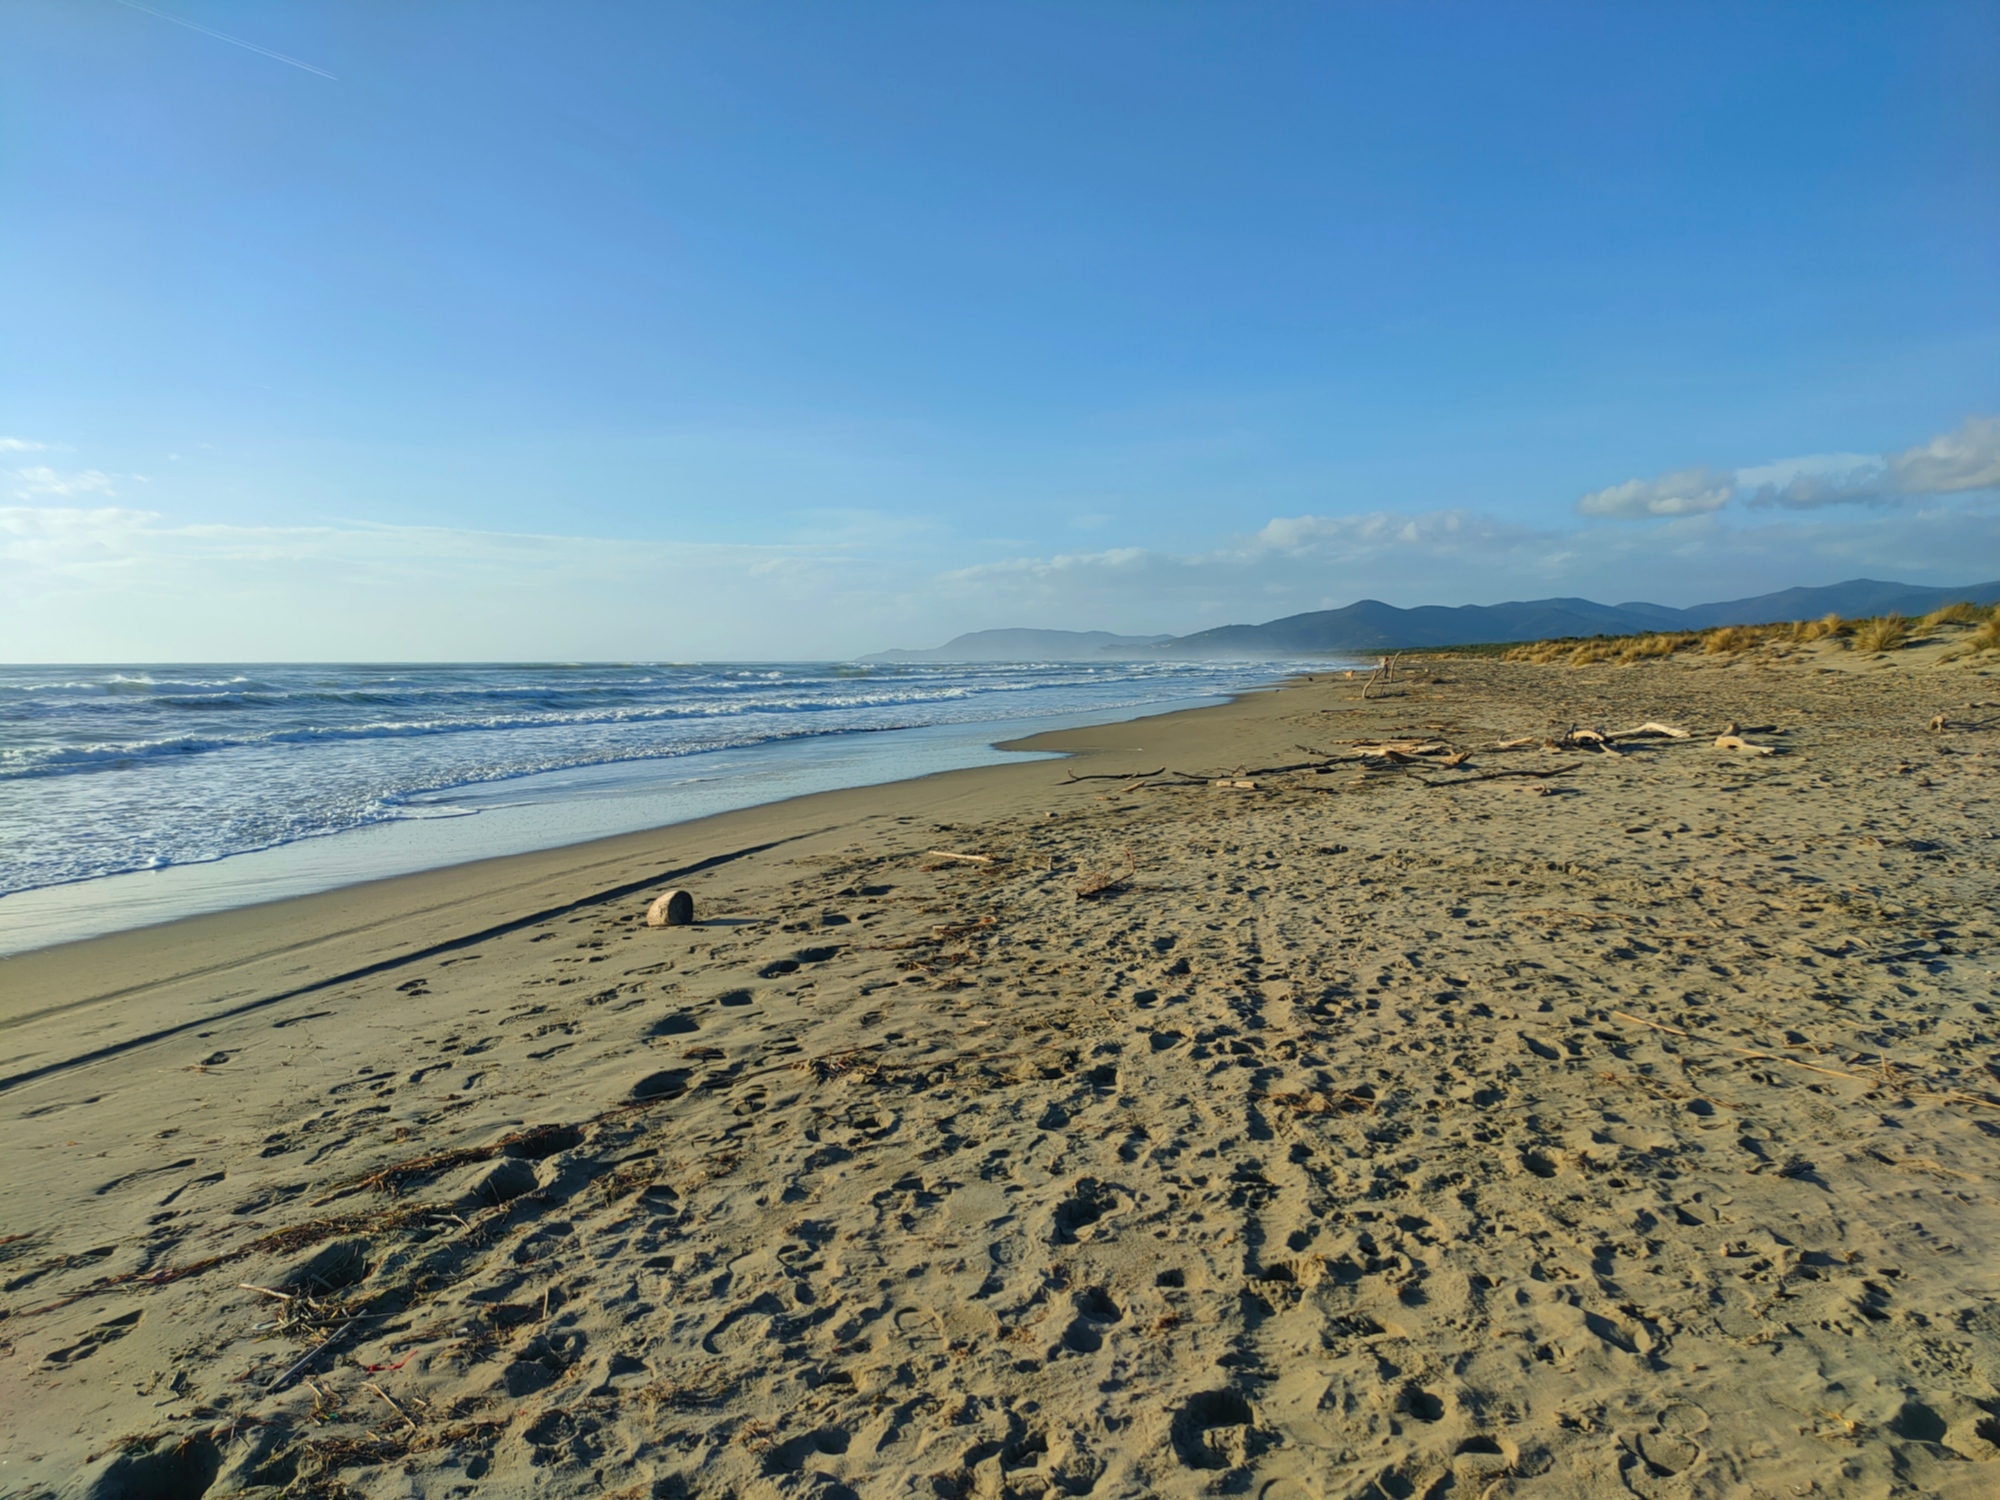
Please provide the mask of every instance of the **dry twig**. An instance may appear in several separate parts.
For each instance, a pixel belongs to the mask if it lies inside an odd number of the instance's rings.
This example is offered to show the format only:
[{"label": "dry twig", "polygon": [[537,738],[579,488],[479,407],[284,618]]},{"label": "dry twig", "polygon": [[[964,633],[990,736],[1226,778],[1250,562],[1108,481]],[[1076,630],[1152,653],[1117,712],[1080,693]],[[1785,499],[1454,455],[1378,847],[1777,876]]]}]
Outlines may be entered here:
[{"label": "dry twig", "polygon": [[1579,761],[1548,769],[1538,770],[1525,769],[1494,771],[1442,781],[1419,777],[1415,778],[1425,786],[1437,788],[1450,788],[1503,778],[1520,777],[1543,779],[1563,775],[1578,768],[1583,763]]}]

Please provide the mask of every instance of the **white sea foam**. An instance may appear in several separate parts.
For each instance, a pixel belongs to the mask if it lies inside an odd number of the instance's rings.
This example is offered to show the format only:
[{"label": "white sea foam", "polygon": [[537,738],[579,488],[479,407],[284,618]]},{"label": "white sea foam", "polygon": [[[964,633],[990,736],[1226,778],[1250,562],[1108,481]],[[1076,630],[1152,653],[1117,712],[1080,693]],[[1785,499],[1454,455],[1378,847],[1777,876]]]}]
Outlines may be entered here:
[{"label": "white sea foam", "polygon": [[402,819],[462,816],[447,800],[452,792],[552,772],[662,761],[857,733],[1129,711],[1156,703],[1231,691],[1272,677],[1269,665],[1128,663],[990,666],[667,665],[455,666],[221,666],[209,668],[0,668],[0,894],[113,874],[210,861]]}]

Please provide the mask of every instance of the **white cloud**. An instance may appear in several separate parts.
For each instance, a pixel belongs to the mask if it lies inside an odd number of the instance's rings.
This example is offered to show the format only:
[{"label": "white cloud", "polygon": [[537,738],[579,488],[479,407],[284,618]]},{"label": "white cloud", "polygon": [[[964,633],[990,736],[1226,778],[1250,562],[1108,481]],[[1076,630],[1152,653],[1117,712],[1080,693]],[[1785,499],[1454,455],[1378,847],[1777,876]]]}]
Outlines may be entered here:
[{"label": "white cloud", "polygon": [[1843,504],[1881,507],[1899,504],[1905,497],[1892,483],[1885,467],[1878,459],[1843,471],[1798,470],[1783,482],[1767,482],[1754,490],[1745,503],[1752,509],[1814,510]]},{"label": "white cloud", "polygon": [[116,495],[110,475],[94,469],[64,473],[46,466],[32,466],[14,470],[15,498],[26,500],[46,498],[68,498],[91,494]]},{"label": "white cloud", "polygon": [[1653,527],[1539,530],[1469,510],[1282,517],[1196,552],[1120,546],[954,567],[943,539],[858,515],[803,539],[755,546],[366,525],[242,526],[180,523],[151,511],[115,506],[0,506],[0,647],[11,660],[476,659],[821,658],[942,641],[962,630],[1011,624],[1181,633],[1382,598],[1399,605],[1481,602],[1560,595],[1684,604],[1865,575],[1944,584],[1976,582],[2000,555],[2000,499],[1972,495],[1861,515],[1787,515],[1745,525],[1715,513],[1668,518]]},{"label": "white cloud", "polygon": [[[137,477],[35,465],[9,471],[18,504],[0,504],[0,650],[13,660],[469,659],[768,658],[857,654],[890,645],[930,645],[968,628],[1021,625],[1183,633],[1381,598],[1400,605],[1482,602],[1561,595],[1685,604],[1864,575],[1943,585],[1984,581],[2000,552],[2000,418],[1976,418],[1922,445],[1881,458],[1828,453],[1727,473],[1694,468],[1596,491],[1579,504],[1586,517],[1646,518],[1649,526],[1529,525],[1469,508],[1281,516],[1180,550],[1119,544],[1036,555],[1018,544],[955,536],[939,524],[862,509],[799,512],[785,541],[709,544],[366,524],[224,525],[188,522],[116,502],[116,489]],[[1751,495],[1750,512],[1728,507],[1732,492]]]},{"label": "white cloud", "polygon": [[34,452],[43,451],[47,445],[35,441],[13,437],[0,436],[0,453],[11,452]]},{"label": "white cloud", "polygon": [[1530,529],[1499,521],[1493,517],[1459,508],[1414,514],[1378,511],[1349,516],[1310,515],[1273,519],[1254,535],[1253,543],[1258,549],[1290,553],[1335,553],[1351,561],[1393,548],[1416,548],[1451,555],[1501,544],[1509,545],[1540,535]]},{"label": "white cloud", "polygon": [[1897,488],[1904,494],[1944,494],[2000,488],[2000,417],[1969,417],[1956,432],[1940,435],[1887,460],[1887,467]]},{"label": "white cloud", "polygon": [[1789,460],[1737,471],[1737,482],[1752,509],[1816,510],[1836,506],[1895,507],[1920,498],[2000,489],[2000,417],[1972,417],[1955,430],[1898,453],[1879,455],[1836,454]]},{"label": "white cloud", "polygon": [[1532,590],[1562,574],[1570,538],[1463,509],[1412,513],[1378,511],[1349,516],[1309,515],[1275,518],[1251,534],[1219,539],[1213,550],[1186,554],[1134,547],[1019,557],[949,571],[938,579],[938,590],[980,625],[1027,623],[1181,633],[1221,623],[1263,619],[1343,605],[1365,595],[1392,596],[1408,602],[1433,602],[1469,587],[1491,589],[1492,580],[1504,572],[1514,586]]},{"label": "white cloud", "polygon": [[1184,633],[1224,623],[1254,622],[1376,598],[1407,607],[1581,594],[1610,604],[1638,599],[1680,605],[1753,595],[1797,584],[1823,584],[1863,575],[1942,585],[1985,581],[2000,553],[2000,503],[1917,505],[1869,517],[1791,518],[1742,525],[1715,511],[1667,518],[1651,528],[1536,529],[1468,510],[1276,518],[1255,532],[1197,554],[1133,548],[1022,557],[946,572],[933,590],[950,600],[953,624],[938,640],[960,629],[1016,624]]},{"label": "white cloud", "polygon": [[1665,473],[1652,480],[1635,479],[1585,494],[1577,501],[1577,510],[1584,515],[1634,519],[1698,515],[1720,510],[1734,495],[1734,481],[1732,475],[1704,468],[1691,468]]},{"label": "white cloud", "polygon": [[1784,486],[1802,474],[1821,476],[1844,474],[1881,464],[1879,455],[1842,452],[1802,456],[1736,469],[1734,479],[1739,491],[1749,493],[1765,486]]}]

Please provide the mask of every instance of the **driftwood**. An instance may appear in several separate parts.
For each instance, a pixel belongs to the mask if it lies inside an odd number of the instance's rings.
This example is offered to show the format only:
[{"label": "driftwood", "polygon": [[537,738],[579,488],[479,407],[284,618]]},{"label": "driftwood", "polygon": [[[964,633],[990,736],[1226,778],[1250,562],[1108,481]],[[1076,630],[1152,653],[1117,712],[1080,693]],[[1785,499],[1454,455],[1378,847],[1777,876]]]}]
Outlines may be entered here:
[{"label": "driftwood", "polygon": [[1362,698],[1367,699],[1378,679],[1384,683],[1393,682],[1395,664],[1401,653],[1395,655],[1382,657],[1376,668],[1363,687]]},{"label": "driftwood", "polygon": [[1573,726],[1547,744],[1554,749],[1588,749],[1616,758],[1619,754],[1611,744],[1611,737],[1600,730]]},{"label": "driftwood", "polygon": [[1503,778],[1527,778],[1544,779],[1565,774],[1580,767],[1584,762],[1577,761],[1553,768],[1540,770],[1522,769],[1493,771],[1447,780],[1436,780],[1420,777],[1415,778],[1424,785],[1436,788],[1450,788]]},{"label": "driftwood", "polygon": [[1677,739],[1687,739],[1691,737],[1690,731],[1655,721],[1649,721],[1631,729],[1616,732],[1609,737],[1616,740],[1653,737],[1661,737]]},{"label": "driftwood", "polygon": [[1224,776],[1218,777],[1212,774],[1200,774],[1173,770],[1172,775],[1179,778],[1182,784],[1207,786],[1225,784],[1244,778],[1278,775],[1307,770],[1321,772],[1329,770],[1342,762],[1335,760],[1328,760],[1254,768],[1238,766]]},{"label": "driftwood", "polygon": [[1068,783],[1105,780],[1114,781],[1138,781],[1165,774],[1167,768],[1163,767],[1152,771],[1124,773],[1096,773],[1080,775],[1070,771],[1067,775]]},{"label": "driftwood", "polygon": [[1733,733],[1725,733],[1714,740],[1714,748],[1726,750],[1747,752],[1762,756],[1771,756],[1778,753],[1775,747],[1752,743]]},{"label": "driftwood", "polygon": [[930,858],[980,864],[990,864],[997,858],[993,855],[960,853],[940,850],[928,850],[925,857]]}]

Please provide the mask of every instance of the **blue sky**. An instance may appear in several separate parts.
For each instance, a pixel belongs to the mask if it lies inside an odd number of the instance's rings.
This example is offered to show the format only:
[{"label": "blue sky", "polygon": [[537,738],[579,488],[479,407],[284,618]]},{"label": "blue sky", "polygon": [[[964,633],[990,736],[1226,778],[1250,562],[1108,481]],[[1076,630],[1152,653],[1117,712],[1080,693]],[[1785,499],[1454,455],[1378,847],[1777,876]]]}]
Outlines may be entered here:
[{"label": "blue sky", "polygon": [[843,655],[1005,623],[1176,632],[1377,597],[1413,605],[1569,594],[1687,603],[1866,574],[1949,584],[2000,573],[2000,9],[1990,5],[727,5],[309,4],[11,0],[0,21],[0,656],[18,659]]}]

